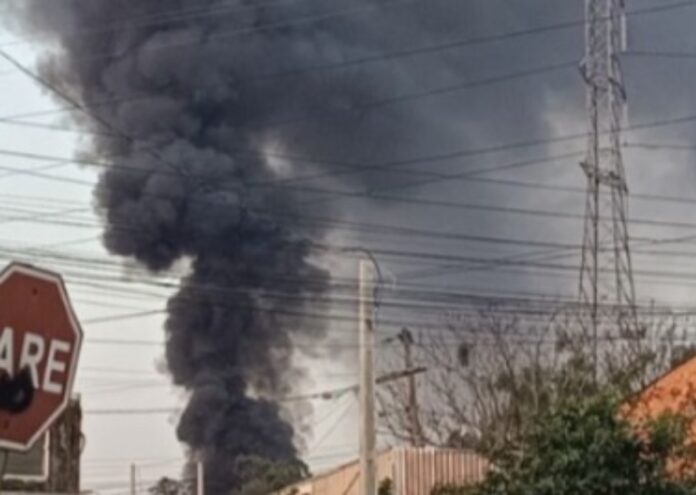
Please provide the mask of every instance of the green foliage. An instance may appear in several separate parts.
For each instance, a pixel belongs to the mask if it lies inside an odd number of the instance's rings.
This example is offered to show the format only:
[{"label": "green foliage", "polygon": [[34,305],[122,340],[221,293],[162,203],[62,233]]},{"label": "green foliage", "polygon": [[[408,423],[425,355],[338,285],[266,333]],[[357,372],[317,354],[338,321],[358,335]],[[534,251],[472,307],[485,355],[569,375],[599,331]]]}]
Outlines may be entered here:
[{"label": "green foliage", "polygon": [[393,493],[393,484],[391,479],[389,478],[385,478],[379,483],[378,490],[378,495],[392,495]]},{"label": "green foliage", "polygon": [[[234,474],[237,482],[228,488],[230,494],[237,495],[268,495],[308,477],[309,473],[307,466],[300,461],[276,461],[254,456],[239,456],[228,467]],[[174,480],[166,477],[160,479],[157,483],[148,489],[149,495],[190,495],[195,492],[195,482],[189,482]]]},{"label": "green foliage", "polygon": [[451,485],[439,485],[432,491],[432,495],[476,495],[477,493],[478,487],[468,486],[463,486]]},{"label": "green foliage", "polygon": [[640,434],[619,413],[618,401],[611,397],[602,396],[597,398],[567,402],[537,419],[517,440],[498,452],[493,459],[496,466],[483,484],[473,488],[448,486],[435,489],[435,495],[677,495],[696,494],[696,483],[685,477],[676,479],[668,469],[669,463],[678,455],[684,455],[683,447],[686,433],[685,423],[675,415],[644,424]]},{"label": "green foliage", "polygon": [[494,413],[480,423],[481,437],[474,449],[491,456],[497,450],[506,445],[514,438],[518,438],[533,426],[535,418],[548,413],[559,404],[573,401],[597,393],[597,388],[594,383],[592,365],[583,356],[579,355],[571,358],[560,368],[546,367],[538,363],[518,369],[511,367],[500,370],[493,378],[488,390],[491,395],[500,399],[495,402]]},{"label": "green foliage", "polygon": [[271,493],[308,477],[309,473],[307,466],[299,461],[275,461],[253,456],[239,457],[235,462],[235,469],[243,483],[233,492],[237,495],[267,495]]},{"label": "green foliage", "polygon": [[187,489],[186,483],[166,477],[163,477],[154,485],[147,490],[152,495],[185,495],[191,491]]}]

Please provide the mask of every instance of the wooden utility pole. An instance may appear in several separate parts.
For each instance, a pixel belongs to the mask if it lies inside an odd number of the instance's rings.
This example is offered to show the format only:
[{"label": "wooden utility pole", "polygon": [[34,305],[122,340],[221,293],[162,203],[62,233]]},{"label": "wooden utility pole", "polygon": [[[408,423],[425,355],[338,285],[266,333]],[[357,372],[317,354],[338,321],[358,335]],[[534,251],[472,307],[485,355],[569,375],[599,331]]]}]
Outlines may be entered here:
[{"label": "wooden utility pole", "polygon": [[136,495],[137,493],[136,476],[136,466],[135,464],[131,464],[130,469],[130,495]]},{"label": "wooden utility pole", "polygon": [[196,495],[204,495],[204,466],[202,460],[198,460],[196,464]]},{"label": "wooden utility pole", "polygon": [[[413,447],[420,447],[423,443],[423,437],[420,422],[416,385],[416,373],[412,373],[407,376],[408,384],[407,412],[408,418],[410,442]],[[398,336],[399,341],[404,345],[404,370],[413,370],[413,363],[412,350],[413,338],[412,334],[407,328],[403,328]]]},{"label": "wooden utility pole", "polygon": [[373,362],[374,328],[374,274],[372,262],[362,259],[359,264],[359,307],[358,316],[360,356],[360,380],[359,387],[360,409],[360,495],[376,495],[376,481],[375,450],[376,444],[374,390],[375,380]]}]

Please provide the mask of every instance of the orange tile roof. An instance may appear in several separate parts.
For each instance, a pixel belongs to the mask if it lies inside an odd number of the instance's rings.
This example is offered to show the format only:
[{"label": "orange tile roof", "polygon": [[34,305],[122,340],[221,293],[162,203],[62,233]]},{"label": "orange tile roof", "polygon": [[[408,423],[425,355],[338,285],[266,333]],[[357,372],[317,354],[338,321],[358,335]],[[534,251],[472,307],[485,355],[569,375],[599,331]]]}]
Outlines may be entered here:
[{"label": "orange tile roof", "polygon": [[655,418],[660,415],[667,413],[693,414],[696,403],[696,358],[691,358],[654,381],[626,403],[626,407],[630,410],[629,416],[635,418],[636,413],[646,417]]},{"label": "orange tile roof", "polygon": [[[654,420],[665,414],[678,414],[686,417],[687,421],[691,421],[687,437],[683,445],[691,447],[696,446],[696,356],[677,366],[651,383],[640,392],[625,402],[620,413],[625,417],[639,430],[645,427],[646,421]],[[670,460],[668,468],[672,475],[677,477],[686,476],[692,477],[696,470],[696,459],[688,458],[674,458]]]}]

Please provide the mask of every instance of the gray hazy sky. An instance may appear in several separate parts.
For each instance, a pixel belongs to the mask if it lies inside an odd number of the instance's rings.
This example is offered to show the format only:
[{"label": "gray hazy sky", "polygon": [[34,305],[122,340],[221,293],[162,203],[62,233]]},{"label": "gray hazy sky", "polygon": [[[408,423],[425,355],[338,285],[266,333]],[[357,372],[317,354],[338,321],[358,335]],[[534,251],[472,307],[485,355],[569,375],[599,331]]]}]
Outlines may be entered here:
[{"label": "gray hazy sky", "polygon": [[[181,407],[184,398],[157,369],[163,353],[158,345],[116,345],[95,342],[101,339],[163,341],[161,314],[101,323],[97,318],[163,308],[168,292],[159,288],[155,297],[143,298],[109,290],[114,285],[153,292],[153,288],[102,280],[99,288],[84,284],[87,271],[33,255],[28,249],[43,249],[72,256],[85,256],[111,264],[120,262],[101,247],[99,221],[91,209],[96,170],[68,163],[39,171],[51,162],[0,155],[0,177],[0,260],[18,257],[78,275],[66,275],[71,295],[87,335],[76,386],[83,399],[87,445],[83,460],[85,487],[112,493],[125,492],[129,462],[138,462],[143,481],[179,474],[183,453],[175,438],[173,415],[95,415],[88,411],[118,408]],[[438,95],[403,104],[419,117],[427,140],[395,146],[393,156],[404,157],[575,134],[585,130],[583,84],[576,69],[570,69]],[[629,50],[693,53],[693,59],[626,55],[623,59],[629,99],[629,126],[696,115],[696,97],[692,87],[696,78],[696,6],[630,17]],[[397,65],[407,91],[421,91],[579,59],[583,50],[582,28],[577,27],[453,50]],[[580,221],[506,213],[458,210],[349,199],[339,201],[338,211],[349,219],[446,232],[528,239],[555,239],[580,244],[582,229]],[[580,18],[584,1],[576,0],[472,0],[466,8],[452,8],[452,1],[436,0],[420,19],[440,27],[426,39],[408,39],[408,28],[414,17],[395,8],[389,30],[399,42],[412,46],[521,30]],[[1,121],[2,118],[53,109],[58,104],[25,76],[0,61],[0,149],[71,158],[81,138],[79,133],[37,129]],[[451,180],[414,188],[384,191],[409,198],[438,199],[583,214],[584,195]],[[629,185],[632,193],[695,197],[696,171],[691,150],[629,148],[624,152]],[[538,270],[518,269],[459,273],[451,269],[417,281],[446,289],[467,288],[575,294],[576,273],[557,274]],[[307,460],[320,469],[352,456],[357,446],[354,431],[356,412],[354,397],[316,404],[314,439],[307,439]],[[535,249],[466,243],[424,238],[400,239],[333,232],[331,239],[348,244],[403,248],[405,242],[413,250],[496,258]],[[584,140],[412,166],[446,174],[584,150]],[[576,158],[491,173],[484,177],[560,185],[583,186],[583,177]],[[680,305],[693,304],[693,281],[637,275],[638,298]],[[355,382],[350,355],[339,361],[312,359],[313,378],[304,385],[304,391],[338,387]],[[632,218],[695,222],[692,205],[648,200],[641,196],[630,203]],[[689,123],[626,133],[628,145],[651,143],[691,145],[696,125]],[[689,258],[634,254],[636,271],[696,272],[696,264]],[[632,236],[664,239],[696,234],[694,226],[631,225]],[[18,34],[0,31],[0,46],[31,67],[41,46],[31,43],[11,43]],[[385,262],[385,269],[393,285],[409,279],[398,276],[424,267]],[[27,117],[30,122],[66,124],[54,115]],[[663,4],[659,1],[640,0],[628,2],[630,10]],[[691,244],[679,244],[675,250],[696,252]],[[119,276],[126,281],[134,272],[124,267]],[[337,262],[333,267],[346,273],[350,264]],[[578,256],[565,260],[577,264]]]}]

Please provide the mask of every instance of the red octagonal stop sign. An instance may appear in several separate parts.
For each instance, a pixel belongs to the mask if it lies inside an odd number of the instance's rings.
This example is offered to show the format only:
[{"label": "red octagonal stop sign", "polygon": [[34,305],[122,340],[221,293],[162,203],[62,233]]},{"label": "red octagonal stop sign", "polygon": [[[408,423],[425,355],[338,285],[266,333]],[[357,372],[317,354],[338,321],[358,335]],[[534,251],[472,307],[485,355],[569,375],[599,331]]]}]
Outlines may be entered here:
[{"label": "red octagonal stop sign", "polygon": [[62,278],[58,274],[22,264],[13,263],[0,274],[0,447],[16,450],[27,450],[64,410],[70,398],[82,337],[82,332],[69,301]]}]

